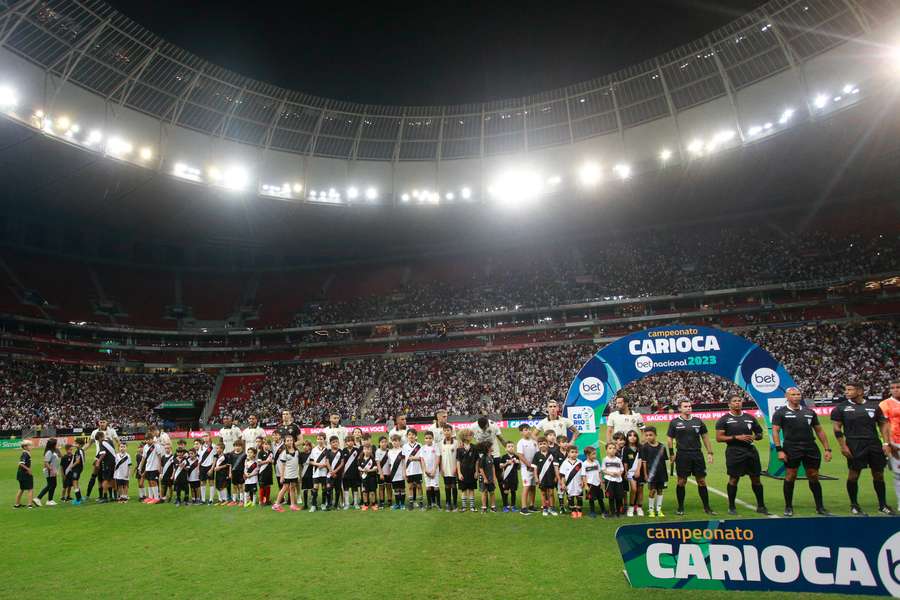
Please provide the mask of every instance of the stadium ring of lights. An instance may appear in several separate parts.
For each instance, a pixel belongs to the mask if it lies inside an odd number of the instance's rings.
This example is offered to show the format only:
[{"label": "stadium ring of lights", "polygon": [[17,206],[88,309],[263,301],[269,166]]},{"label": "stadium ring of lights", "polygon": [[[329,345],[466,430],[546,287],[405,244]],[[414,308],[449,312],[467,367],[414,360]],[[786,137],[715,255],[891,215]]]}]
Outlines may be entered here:
[{"label": "stadium ring of lights", "polygon": [[[159,38],[100,0],[18,0],[0,10],[0,113],[69,144],[198,184],[279,199],[336,205],[363,204],[430,205],[484,201],[519,205],[551,193],[624,183],[643,172],[679,164],[769,138],[794,124],[819,119],[897,84],[900,35],[897,5],[890,0],[774,0],[699,39],[664,54],[603,77],[531,96],[464,105],[430,106],[367,105],[326,99],[253,80],[209,63]],[[526,182],[516,175],[528,170]]]}]

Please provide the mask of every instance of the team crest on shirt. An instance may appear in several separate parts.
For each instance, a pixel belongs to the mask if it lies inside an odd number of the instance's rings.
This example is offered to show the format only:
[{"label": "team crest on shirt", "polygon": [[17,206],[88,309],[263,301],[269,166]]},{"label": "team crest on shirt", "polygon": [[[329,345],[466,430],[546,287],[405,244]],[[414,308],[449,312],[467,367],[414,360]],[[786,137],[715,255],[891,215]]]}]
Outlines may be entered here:
[{"label": "team crest on shirt", "polygon": [[699,432],[700,426],[696,425],[694,425],[692,426],[695,431],[695,432]]},{"label": "team crest on shirt", "polygon": [[868,413],[869,418],[874,418],[875,414],[875,410],[873,409],[866,409],[867,415]]},{"label": "team crest on shirt", "polygon": [[812,419],[813,419],[811,415],[809,415],[805,417],[808,425],[811,425]]}]

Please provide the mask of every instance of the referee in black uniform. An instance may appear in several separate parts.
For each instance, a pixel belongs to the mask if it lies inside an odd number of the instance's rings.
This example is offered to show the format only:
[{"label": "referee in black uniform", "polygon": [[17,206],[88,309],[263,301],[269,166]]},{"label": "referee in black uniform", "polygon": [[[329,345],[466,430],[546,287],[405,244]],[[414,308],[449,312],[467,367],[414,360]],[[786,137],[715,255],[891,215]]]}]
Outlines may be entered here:
[{"label": "referee in black uniform", "polygon": [[881,409],[878,401],[867,401],[863,394],[863,387],[858,381],[845,384],[845,400],[833,408],[831,415],[835,436],[840,446],[841,453],[847,458],[848,472],[846,486],[850,502],[850,511],[852,515],[865,515],[858,503],[858,481],[862,470],[868,467],[872,470],[873,485],[879,504],[879,512],[890,515],[894,512],[886,503],[886,485],[884,479],[884,471],[887,464],[886,450],[879,436],[879,427],[883,438],[886,442],[890,442],[890,431],[888,421]]},{"label": "referee in black uniform", "polygon": [[761,470],[761,461],[754,442],[763,439],[763,429],[754,417],[742,411],[743,399],[740,395],[735,394],[728,399],[729,413],[721,417],[715,424],[716,441],[727,444],[726,451],[726,470],[729,477],[727,489],[729,515],[737,515],[735,504],[740,477],[746,475],[751,479],[751,487],[757,502],[756,512],[766,515],[770,514],[765,505],[762,485],[760,480]]},{"label": "referee in black uniform", "polygon": [[[677,480],[676,490],[677,508],[676,514],[684,516],[685,485],[689,476],[694,476],[698,487],[698,491],[705,513],[715,515],[709,504],[709,496],[705,478],[706,474],[706,465],[701,449],[701,438],[707,451],[707,457],[711,465],[713,461],[713,450],[709,440],[707,427],[702,420],[691,416],[692,404],[690,400],[683,400],[679,403],[680,415],[671,421],[667,433],[669,454],[674,456],[674,465],[676,470]],[[673,448],[673,442],[677,442],[677,453]]]},{"label": "referee in black uniform", "polygon": [[793,516],[793,493],[800,463],[805,467],[809,486],[814,498],[817,515],[831,515],[824,507],[821,485],[818,472],[821,464],[822,456],[815,441],[817,437],[824,448],[824,460],[830,463],[831,453],[827,439],[815,412],[802,404],[802,394],[798,388],[791,387],[786,390],[787,405],[776,410],[772,418],[774,444],[779,458],[785,465],[786,469],[783,489],[785,504],[784,516],[788,517]]}]

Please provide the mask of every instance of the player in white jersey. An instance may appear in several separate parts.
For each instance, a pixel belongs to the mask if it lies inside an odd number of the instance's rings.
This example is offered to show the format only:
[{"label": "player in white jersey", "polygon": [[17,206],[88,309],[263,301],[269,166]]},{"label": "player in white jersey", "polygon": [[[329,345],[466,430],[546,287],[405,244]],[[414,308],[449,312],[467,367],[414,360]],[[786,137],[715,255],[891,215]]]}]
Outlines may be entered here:
[{"label": "player in white jersey", "polygon": [[[147,496],[143,502],[147,504],[156,504],[162,501],[159,492],[159,478],[161,466],[161,459],[164,449],[154,436],[144,447],[144,453],[142,457],[142,468],[144,472],[144,476],[148,486]],[[151,427],[151,433],[156,432]]]},{"label": "player in white jersey", "polygon": [[532,465],[532,461],[538,450],[538,444],[533,438],[532,428],[527,423],[523,423],[519,426],[520,438],[516,444],[516,454],[520,462],[520,469],[523,489],[520,512],[526,515],[537,510],[535,504],[536,487],[535,474]]},{"label": "player in white jersey", "polygon": [[566,417],[560,415],[560,408],[558,403],[554,400],[550,400],[547,404],[547,416],[536,424],[536,429],[540,434],[545,434],[549,431],[553,431],[557,438],[566,435],[572,442],[578,437],[579,433],[572,420]]},{"label": "player in white jersey", "polygon": [[348,434],[348,430],[340,424],[341,418],[339,414],[334,413],[329,416],[329,426],[324,428],[323,432],[325,432],[326,440],[330,440],[335,435],[338,439],[339,448],[342,449],[345,447],[345,439]]},{"label": "player in white jersey", "polygon": [[432,432],[434,441],[434,445],[436,448],[440,448],[444,440],[444,428],[448,424],[447,419],[448,413],[445,409],[441,409],[437,411],[436,410],[434,422],[426,430]]},{"label": "player in white jersey", "polygon": [[323,507],[326,500],[325,496],[328,471],[329,470],[328,449],[326,446],[326,438],[324,433],[320,432],[317,436],[317,442],[311,451],[307,461],[313,469],[313,490],[309,510],[311,512],[315,512],[319,506],[319,497],[321,496]]},{"label": "player in white jersey", "polygon": [[401,436],[395,433],[391,438],[391,447],[387,453],[387,463],[389,467],[389,471],[387,478],[393,488],[394,496],[396,501],[392,506],[392,510],[406,510],[405,502],[406,470],[406,458],[401,443]]},{"label": "player in white jersey", "polygon": [[560,478],[565,486],[570,510],[573,519],[581,518],[583,503],[582,496],[585,485],[584,480],[585,474],[583,464],[578,458],[578,451],[577,447],[573,445],[568,448],[566,458],[560,466],[559,471]]},{"label": "player in white jersey", "polygon": [[443,479],[446,497],[445,506],[444,510],[449,512],[457,510],[458,503],[457,470],[457,452],[458,445],[452,425],[448,424],[443,425],[443,440],[440,446],[440,468]]},{"label": "player in white jersey", "polygon": [[241,438],[241,429],[234,425],[231,416],[226,415],[222,417],[223,425],[219,432],[219,436],[221,440],[225,445],[225,451],[230,454],[233,450],[234,442]]},{"label": "player in white jersey", "polygon": [[215,453],[215,449],[210,441],[210,437],[208,433],[204,433],[201,437],[201,444],[198,453],[198,458],[200,465],[200,497],[202,502],[212,505],[215,487],[214,484],[214,476],[209,473],[214,461]]},{"label": "player in white jersey", "polygon": [[426,496],[429,509],[440,509],[440,479],[439,481],[441,455],[439,449],[434,446],[434,435],[432,431],[426,431],[424,435],[424,444],[419,452],[423,473],[424,485],[426,492]]},{"label": "player in white jersey", "polygon": [[406,468],[406,479],[410,495],[410,508],[415,508],[418,498],[420,509],[424,510],[424,502],[422,498],[422,476],[423,472],[422,465],[422,458],[420,454],[422,446],[419,444],[416,429],[409,429],[407,432],[407,443],[401,447],[405,456]]},{"label": "player in white jersey", "polygon": [[391,505],[393,501],[392,486],[388,477],[390,473],[390,465],[388,461],[389,442],[387,437],[381,436],[378,442],[378,446],[374,453],[377,465],[379,466],[377,495],[379,508],[384,509]]},{"label": "player in white jersey", "polygon": [[126,502],[128,499],[128,486],[130,475],[130,469],[132,462],[127,450],[127,445],[124,443],[119,443],[119,451],[115,457],[115,461],[114,478],[117,490],[118,502]]}]

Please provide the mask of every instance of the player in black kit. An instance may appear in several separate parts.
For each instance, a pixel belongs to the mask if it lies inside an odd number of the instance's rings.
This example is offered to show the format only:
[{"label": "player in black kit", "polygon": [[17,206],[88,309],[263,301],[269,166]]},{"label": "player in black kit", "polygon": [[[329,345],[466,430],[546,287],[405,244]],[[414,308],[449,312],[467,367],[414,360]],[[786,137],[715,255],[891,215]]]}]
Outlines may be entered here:
[{"label": "player in black kit", "polygon": [[736,394],[729,397],[729,413],[718,420],[715,426],[717,442],[726,443],[726,470],[729,477],[727,489],[729,515],[738,514],[735,505],[739,479],[744,475],[749,476],[757,504],[756,512],[763,514],[770,514],[765,506],[762,484],[760,480],[761,470],[761,461],[754,442],[762,439],[764,431],[756,419],[742,410],[743,398]]},{"label": "player in black kit", "polygon": [[884,479],[884,471],[887,464],[887,457],[879,435],[879,427],[884,441],[890,441],[890,432],[888,420],[882,412],[878,401],[867,401],[863,394],[863,388],[860,383],[852,382],[845,385],[846,400],[835,406],[831,413],[835,436],[840,446],[841,453],[847,458],[848,468],[848,476],[846,486],[850,502],[850,511],[852,515],[865,515],[858,503],[858,482],[861,471],[867,467],[871,468],[874,488],[879,504],[879,512],[890,515],[894,512],[886,503],[886,485]]},{"label": "player in black kit", "polygon": [[[689,476],[694,475],[698,488],[698,493],[702,502],[704,511],[712,516],[716,513],[710,508],[708,491],[705,478],[706,474],[706,465],[701,449],[701,439],[707,451],[707,457],[711,465],[713,461],[713,450],[709,440],[707,427],[702,420],[691,416],[692,404],[690,400],[684,400],[679,403],[680,415],[671,421],[667,433],[669,454],[674,456],[674,462],[677,478],[676,494],[677,502],[677,515],[684,515],[685,487]],[[673,444],[677,440],[677,451],[673,450]]]},{"label": "player in black kit", "polygon": [[810,489],[814,498],[817,514],[830,515],[823,505],[822,489],[818,473],[822,458],[814,439],[818,438],[824,449],[824,460],[830,463],[831,453],[827,439],[815,412],[802,404],[802,394],[798,388],[792,387],[786,390],[787,405],[776,410],[772,418],[773,432],[773,440],[779,459],[785,464],[786,470],[783,490],[785,502],[784,516],[788,517],[793,516],[793,491],[800,464],[804,465]]}]

